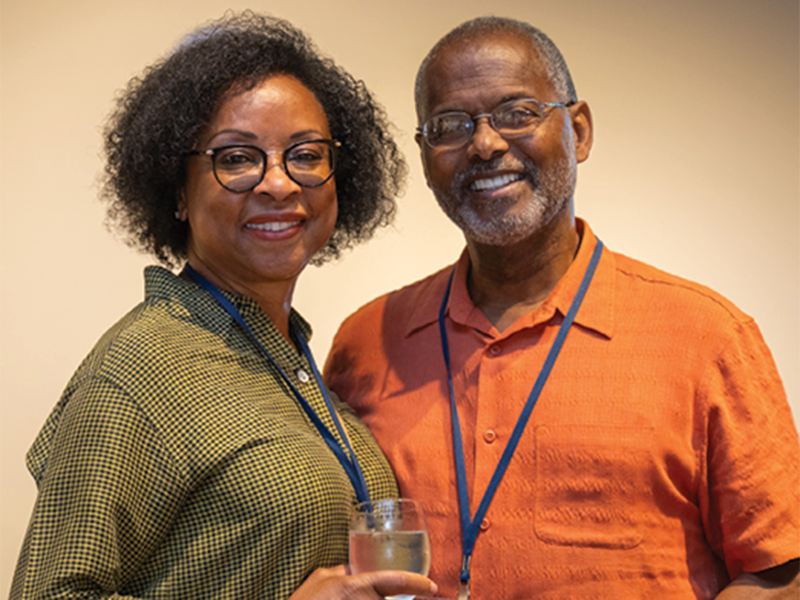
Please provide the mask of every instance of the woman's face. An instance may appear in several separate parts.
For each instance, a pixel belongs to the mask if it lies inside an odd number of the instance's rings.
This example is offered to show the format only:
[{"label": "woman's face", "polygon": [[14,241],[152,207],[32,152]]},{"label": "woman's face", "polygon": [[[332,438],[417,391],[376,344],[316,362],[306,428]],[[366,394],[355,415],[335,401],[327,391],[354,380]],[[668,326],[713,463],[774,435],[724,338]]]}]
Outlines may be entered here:
[{"label": "woman's face", "polygon": [[206,131],[201,136],[196,149],[202,150],[235,144],[254,145],[268,153],[265,177],[253,190],[240,193],[228,191],[215,179],[211,157],[203,155],[189,157],[186,183],[180,208],[181,217],[189,220],[188,258],[191,265],[220,287],[249,295],[257,287],[269,283],[293,283],[315,253],[326,244],[333,231],[337,216],[336,190],[333,178],[317,188],[302,187],[286,175],[281,153],[294,142],[319,138],[330,138],[328,123],[322,107],[311,92],[295,78],[287,75],[274,75],[249,91],[225,99]]}]

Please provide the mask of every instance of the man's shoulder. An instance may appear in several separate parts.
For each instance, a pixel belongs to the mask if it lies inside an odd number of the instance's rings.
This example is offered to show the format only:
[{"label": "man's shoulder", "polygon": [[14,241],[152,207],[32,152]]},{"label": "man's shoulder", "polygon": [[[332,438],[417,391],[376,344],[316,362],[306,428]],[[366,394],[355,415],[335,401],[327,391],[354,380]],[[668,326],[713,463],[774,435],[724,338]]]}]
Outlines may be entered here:
[{"label": "man's shoulder", "polygon": [[388,321],[406,324],[412,315],[422,313],[435,320],[439,304],[444,293],[450,273],[453,268],[451,264],[423,278],[399,288],[383,294],[366,303],[348,316],[342,324],[340,330],[354,327],[362,331],[378,326],[383,322]]},{"label": "man's shoulder", "polygon": [[640,300],[645,300],[649,297],[657,298],[659,306],[672,306],[677,309],[686,310],[693,308],[706,314],[716,313],[722,318],[728,318],[738,322],[752,321],[751,317],[738,308],[732,301],[708,286],[668,272],[642,261],[617,252],[613,252],[614,264],[618,281],[630,294],[636,294]]},{"label": "man's shoulder", "polygon": [[[414,282],[375,298],[357,310],[343,321],[334,337],[325,364],[323,375],[326,384],[363,417],[362,409],[376,400],[380,393],[398,383],[396,369],[411,369],[417,374],[420,360],[426,361],[425,352],[431,348],[427,338],[435,327],[441,302],[452,269],[451,265]],[[418,332],[421,322],[427,335],[410,335]]]}]

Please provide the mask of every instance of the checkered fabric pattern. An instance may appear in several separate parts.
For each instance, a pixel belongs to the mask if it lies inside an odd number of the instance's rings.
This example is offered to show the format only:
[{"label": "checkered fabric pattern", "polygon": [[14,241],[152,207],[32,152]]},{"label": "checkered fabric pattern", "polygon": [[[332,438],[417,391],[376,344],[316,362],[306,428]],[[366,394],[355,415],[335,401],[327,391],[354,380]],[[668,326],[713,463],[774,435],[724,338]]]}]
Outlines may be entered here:
[{"label": "checkered fabric pattern", "polygon": [[[288,597],[315,568],[347,563],[347,527],[355,493],[346,473],[260,349],[206,291],[157,266],[145,269],[146,298],[103,336],[76,372],[28,454],[27,464],[40,490],[12,585],[11,600],[26,598],[273,599]],[[228,293],[255,334],[333,432],[335,428],[313,377],[305,384],[296,374],[312,372],[305,358],[295,352],[251,299]],[[397,496],[396,482],[382,453],[362,424],[333,397],[373,498]],[[310,336],[309,325],[294,311],[289,319],[293,335]]]}]

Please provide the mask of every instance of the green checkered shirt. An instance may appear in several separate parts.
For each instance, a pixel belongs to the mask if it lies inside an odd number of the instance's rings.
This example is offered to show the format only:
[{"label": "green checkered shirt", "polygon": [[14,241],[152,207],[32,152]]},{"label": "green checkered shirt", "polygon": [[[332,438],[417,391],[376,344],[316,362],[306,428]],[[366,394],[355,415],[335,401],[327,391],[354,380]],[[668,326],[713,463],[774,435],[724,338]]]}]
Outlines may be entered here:
[{"label": "green checkered shirt", "polygon": [[[11,599],[46,598],[273,599],[288,597],[315,568],[347,563],[347,519],[356,495],[346,473],[259,348],[206,291],[157,266],[145,269],[146,298],[102,337],[76,372],[28,454],[27,464],[38,486],[38,496],[12,586]],[[303,373],[312,374],[308,361],[293,350],[251,298],[227,294],[258,338],[310,402],[331,431],[336,431],[313,376],[306,384]],[[374,499],[398,495],[389,465],[364,426],[333,397]],[[293,311],[289,322],[294,335],[310,336],[310,326]]]}]

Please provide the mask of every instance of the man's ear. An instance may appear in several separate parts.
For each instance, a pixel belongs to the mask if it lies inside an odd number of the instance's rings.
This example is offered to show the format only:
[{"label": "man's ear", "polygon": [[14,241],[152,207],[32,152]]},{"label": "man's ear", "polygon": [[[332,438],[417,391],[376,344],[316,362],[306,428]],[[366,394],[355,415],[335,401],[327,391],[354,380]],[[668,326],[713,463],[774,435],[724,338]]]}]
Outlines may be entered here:
[{"label": "man's ear", "polygon": [[569,108],[570,113],[575,144],[576,159],[578,163],[583,162],[589,157],[593,142],[593,121],[591,111],[588,105],[585,101],[579,101]]}]

